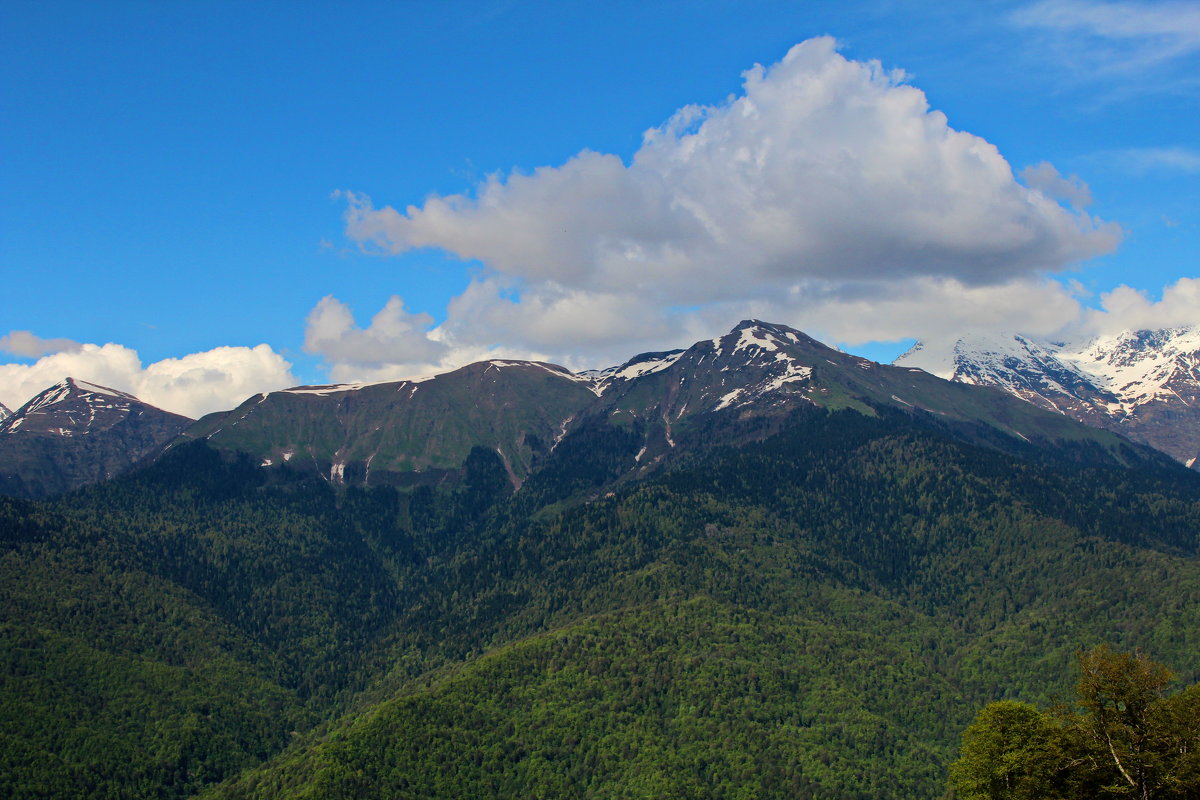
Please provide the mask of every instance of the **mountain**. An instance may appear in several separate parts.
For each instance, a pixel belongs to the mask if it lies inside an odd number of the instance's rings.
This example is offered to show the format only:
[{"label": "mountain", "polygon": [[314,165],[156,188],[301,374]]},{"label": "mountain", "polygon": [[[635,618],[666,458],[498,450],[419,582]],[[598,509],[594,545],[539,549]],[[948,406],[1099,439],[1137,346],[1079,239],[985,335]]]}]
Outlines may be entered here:
[{"label": "mountain", "polygon": [[602,441],[588,425],[569,432],[516,493],[498,453],[477,447],[465,486],[340,488],[307,471],[271,471],[197,441],[178,446],[143,470],[40,504],[0,499],[0,749],[0,795],[15,797],[243,798],[662,797],[940,798],[960,733],[981,703],[1004,696],[1043,702],[1062,692],[1073,651],[1100,641],[1143,647],[1190,679],[1200,671],[1200,478],[1163,458],[1162,470],[1081,462],[1055,449],[1009,453],[960,438],[919,416],[888,407],[869,414],[799,405],[773,434],[692,452],[664,469],[571,503],[561,494]]},{"label": "mountain", "polygon": [[844,355],[788,327],[748,320],[723,336],[582,375],[537,362],[486,361],[433,379],[361,386],[309,387],[253,397],[234,411],[203,418],[170,446],[118,477],[46,500],[0,499],[0,797],[53,799],[83,797],[229,800],[504,797],[850,798],[860,800],[941,797],[961,732],[981,705],[1001,697],[1043,703],[1066,692],[1073,653],[1101,642],[1145,650],[1193,683],[1200,672],[1200,478],[1162,454],[998,391]]},{"label": "mountain", "polygon": [[618,426],[636,421],[645,434],[646,458],[658,457],[676,447],[678,439],[692,438],[695,443],[710,442],[715,429],[757,427],[769,430],[796,408],[850,409],[872,416],[886,408],[922,417],[966,436],[1046,444],[1069,440],[1091,440],[1106,448],[1119,447],[1118,440],[1096,435],[1053,416],[1030,412],[1028,406],[988,392],[982,392],[934,378],[920,370],[883,365],[833,349],[788,326],[745,320],[724,336],[698,342],[684,351],[650,354],[596,375],[598,397],[585,415],[606,417]]},{"label": "mountain", "polygon": [[473,364],[433,378],[364,385],[305,386],[252,397],[231,411],[207,415],[186,431],[180,441],[203,439],[218,449],[253,454],[264,467],[284,465],[316,474],[335,484],[398,485],[452,481],[474,447],[498,453],[515,487],[529,475],[534,463],[552,448],[572,418],[595,399],[593,382],[557,366],[535,362],[494,360]]},{"label": "mountain", "polygon": [[619,366],[575,374],[559,366],[535,362],[490,360],[431,378],[366,385],[307,386],[252,397],[233,410],[207,416],[184,432],[178,443],[200,439],[221,450],[249,454],[266,468],[283,466],[314,473],[338,485],[397,485],[456,483],[473,447],[499,454],[512,487],[520,487],[571,433],[593,432],[600,450],[615,446],[613,437],[624,437],[628,458],[607,466],[611,479],[637,476],[697,447],[760,438],[777,429],[797,408],[852,409],[870,416],[885,408],[922,416],[971,440],[986,439],[999,446],[1042,445],[1065,441],[1090,442],[1119,460],[1123,441],[1003,395],[937,379],[920,370],[882,365],[837,351],[787,326],[747,319],[726,334],[681,350],[641,354]]},{"label": "mountain", "polygon": [[0,493],[28,497],[43,497],[114,477],[177,436],[192,420],[154,407],[127,393],[68,377],[37,395],[0,422]]},{"label": "mountain", "polygon": [[[1160,455],[991,389],[950,383],[911,369],[876,365],[831,350],[786,327],[751,322],[682,351],[647,355],[597,375],[575,376],[548,365],[492,361],[429,381],[301,390],[258,397],[176,445],[136,471],[46,501],[0,500],[0,797],[209,798],[693,797],[938,798],[961,732],[981,704],[1001,697],[1043,702],[1062,693],[1072,653],[1100,641],[1145,649],[1192,681],[1200,667],[1200,477]],[[298,445],[306,432],[330,436],[320,447],[349,450],[365,438],[372,480],[358,481],[347,457],[340,482],[299,447],[284,466],[230,447],[235,435],[253,448]],[[371,405],[422,427],[409,440],[369,423]],[[411,465],[403,487],[374,484],[376,459]],[[530,460],[519,490],[516,453],[523,433]]]},{"label": "mountain", "polygon": [[1190,467],[1200,469],[1200,331],[1200,325],[1165,329],[1129,331],[1075,343],[1045,341],[1017,334],[969,335],[950,342],[920,342],[895,361],[895,365],[920,368],[946,379],[969,384],[996,387],[1046,409],[1060,413],[1099,428],[1115,431],[1167,453]]},{"label": "mountain", "polygon": [[0,422],[12,415],[11,410],[6,407],[3,403],[0,403]]}]

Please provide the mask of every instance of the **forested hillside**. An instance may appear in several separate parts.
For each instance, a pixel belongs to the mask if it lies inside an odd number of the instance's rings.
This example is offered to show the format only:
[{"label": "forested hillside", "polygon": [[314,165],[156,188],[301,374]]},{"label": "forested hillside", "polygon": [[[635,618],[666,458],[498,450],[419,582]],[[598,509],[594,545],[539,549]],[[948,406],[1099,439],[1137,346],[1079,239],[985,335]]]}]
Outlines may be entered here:
[{"label": "forested hillside", "polygon": [[1144,649],[1193,683],[1200,672],[1200,477],[1155,458],[1122,466],[1090,458],[1089,445],[982,445],[917,415],[811,409],[740,443],[691,449],[638,481],[627,477],[645,438],[633,427],[586,426],[567,436],[517,493],[495,452],[473,450],[454,489],[343,488],[191,444],[140,473],[44,504],[2,501],[3,751],[0,792],[13,797],[391,797],[941,797],[962,731],[982,704],[1007,697],[1042,703],[1066,694],[1074,652],[1101,642]]}]

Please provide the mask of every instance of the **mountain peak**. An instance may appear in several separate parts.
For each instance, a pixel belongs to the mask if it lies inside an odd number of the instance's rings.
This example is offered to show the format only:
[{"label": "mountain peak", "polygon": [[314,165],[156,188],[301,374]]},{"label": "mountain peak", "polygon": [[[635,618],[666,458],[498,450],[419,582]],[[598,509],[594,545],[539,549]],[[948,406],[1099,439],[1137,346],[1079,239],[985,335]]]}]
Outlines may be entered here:
[{"label": "mountain peak", "polygon": [[38,433],[62,436],[84,435],[99,430],[106,430],[135,413],[150,410],[165,417],[186,422],[187,418],[158,409],[125,392],[68,376],[37,394],[5,419],[0,426],[0,433]]},{"label": "mountain peak", "polygon": [[772,328],[777,326],[775,326],[757,319],[744,319],[734,326],[731,332],[736,332],[744,329],[755,328]]},{"label": "mountain peak", "polygon": [[711,347],[717,356],[739,353],[746,350],[751,356],[763,353],[777,353],[798,345],[808,350],[823,353],[832,349],[800,331],[785,325],[765,322],[754,319],[747,319],[739,323],[728,333],[710,340],[699,342],[692,347]]},{"label": "mountain peak", "polygon": [[50,413],[57,407],[84,406],[100,409],[110,407],[127,410],[130,403],[142,402],[132,395],[107,387],[76,379],[68,376],[33,397],[13,414],[13,418]]},{"label": "mountain peak", "polygon": [[731,329],[730,334],[741,334],[747,332],[753,332],[760,336],[773,336],[787,338],[806,336],[799,331],[784,324],[771,323],[756,319],[747,319],[741,321]]},{"label": "mountain peak", "polygon": [[956,382],[995,387],[1040,406],[1094,426],[1113,430],[1160,449],[1193,466],[1200,442],[1200,364],[1200,325],[1158,329],[1131,329],[1082,341],[1053,341],[1016,333],[972,334],[935,342],[921,341],[894,362],[896,366],[915,367]]},{"label": "mountain peak", "polygon": [[67,377],[39,393],[0,423],[0,492],[30,497],[42,497],[115,476],[177,435],[191,422],[188,418],[156,408],[127,393],[71,377]]}]

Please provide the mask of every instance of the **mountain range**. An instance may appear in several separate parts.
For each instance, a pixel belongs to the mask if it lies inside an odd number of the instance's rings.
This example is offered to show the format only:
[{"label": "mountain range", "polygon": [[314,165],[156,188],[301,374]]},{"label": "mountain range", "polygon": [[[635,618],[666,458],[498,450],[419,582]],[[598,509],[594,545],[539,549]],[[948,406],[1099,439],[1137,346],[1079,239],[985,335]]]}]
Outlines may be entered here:
[{"label": "mountain range", "polygon": [[880,365],[830,348],[789,327],[747,320],[722,337],[700,341],[685,350],[643,354],[611,369],[577,374],[547,363],[496,360],[481,362],[430,379],[368,385],[311,386],[254,396],[232,411],[207,416],[186,431],[179,441],[202,438],[218,449],[252,454],[265,467],[284,463],[319,474],[333,482],[372,485],[439,481],[462,465],[473,446],[499,453],[513,487],[518,487],[567,434],[603,420],[637,439],[639,448],[630,474],[638,474],[671,457],[678,446],[737,438],[745,429],[766,430],[796,407],[851,408],[870,414],[875,407],[891,407],[934,416],[947,425],[980,426],[1000,436],[1043,442],[1063,438],[1094,439],[1114,448],[1118,442],[1055,416],[1040,413],[1021,402],[936,379],[919,370]]},{"label": "mountain range", "polygon": [[[615,368],[578,374],[544,363],[491,360],[423,381],[299,388],[259,396],[156,439],[133,470],[45,500],[0,499],[0,796],[18,798],[430,798],[497,797],[848,798],[941,798],[960,733],[981,705],[1000,698],[1047,702],[1064,694],[1074,652],[1101,643],[1146,650],[1192,683],[1200,673],[1200,477],[1162,453],[989,387],[946,381],[911,366],[884,366],[836,351],[788,327],[747,320],[725,335],[676,351],[642,354]],[[76,442],[151,414],[126,395],[69,380],[5,421],[13,441],[25,430]]]},{"label": "mountain range", "polygon": [[644,445],[635,472],[643,472],[672,454],[675,434],[709,414],[730,410],[723,418],[764,419],[802,403],[834,408],[882,404],[938,415],[948,423],[980,423],[996,432],[1054,439],[1065,434],[1056,423],[979,394],[963,394],[920,376],[918,369],[955,383],[996,388],[1040,408],[1153,447],[1200,471],[1200,327],[1122,333],[1071,344],[1012,334],[965,336],[941,342],[920,342],[893,363],[901,372],[829,348],[791,328],[747,320],[724,336],[699,342],[685,350],[641,354],[618,366],[576,374],[550,363],[490,360],[430,378],[366,385],[305,386],[251,397],[235,409],[206,416],[198,422],[157,409],[124,392],[69,378],[39,394],[13,413],[0,408],[0,493],[39,498],[107,479],[181,442],[203,438],[219,449],[254,454],[265,468],[287,463],[317,472],[337,484],[398,485],[452,480],[472,447],[485,446],[500,453],[513,486],[519,486],[571,427],[601,412],[637,425]]},{"label": "mountain range", "polygon": [[1042,407],[1160,449],[1192,468],[1200,469],[1200,325],[1156,330],[1129,331],[1073,342],[1051,341],[1018,334],[971,335],[939,342],[920,342],[893,363],[901,366],[918,367],[942,378],[969,384],[995,387]]}]

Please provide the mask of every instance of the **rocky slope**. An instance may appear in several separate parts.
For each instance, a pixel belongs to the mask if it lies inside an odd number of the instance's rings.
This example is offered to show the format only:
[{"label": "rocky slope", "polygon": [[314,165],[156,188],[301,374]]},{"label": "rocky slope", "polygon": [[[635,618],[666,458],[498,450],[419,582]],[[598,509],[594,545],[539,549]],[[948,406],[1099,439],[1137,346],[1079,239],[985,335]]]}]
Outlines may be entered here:
[{"label": "rocky slope", "polygon": [[68,377],[37,395],[0,423],[0,493],[28,497],[44,497],[115,476],[178,435],[193,420],[154,407],[127,393]]},{"label": "rocky slope", "polygon": [[1200,326],[1153,330],[1127,331],[1082,342],[1051,342],[1017,334],[963,337],[951,342],[921,342],[894,362],[899,366],[922,368],[933,374],[956,382],[996,387],[1046,409],[1153,446],[1193,468],[1199,468],[1200,442]]}]

